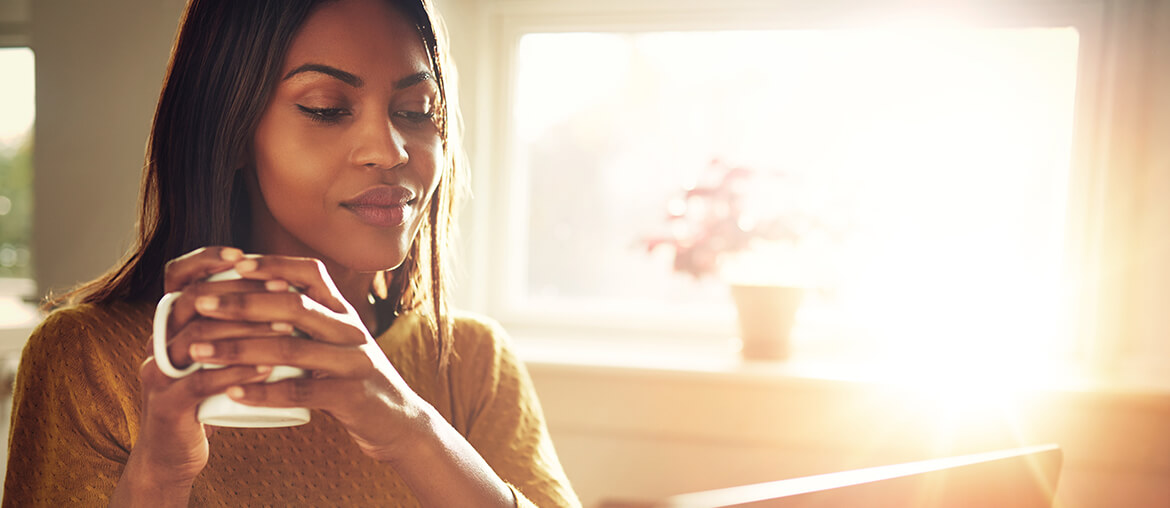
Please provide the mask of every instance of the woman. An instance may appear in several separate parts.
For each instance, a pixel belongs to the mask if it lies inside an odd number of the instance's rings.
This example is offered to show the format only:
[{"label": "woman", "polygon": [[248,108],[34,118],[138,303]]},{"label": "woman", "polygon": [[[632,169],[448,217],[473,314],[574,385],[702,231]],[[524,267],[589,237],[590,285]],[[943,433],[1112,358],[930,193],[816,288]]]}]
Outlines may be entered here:
[{"label": "woman", "polygon": [[[458,176],[446,51],[429,4],[405,0],[192,0],[184,17],[157,110],[147,157],[138,244],[118,267],[67,296],[31,337],[22,359],[16,390],[4,506],[62,505],[491,506],[574,506],[578,504],[557,461],[530,381],[498,328],[480,319],[450,316],[443,304],[443,257]],[[312,420],[304,426],[273,429],[211,428],[195,419],[200,400],[223,393],[245,405],[312,408]],[[178,367],[201,361],[228,366],[174,379],[163,374],[148,349],[154,303],[170,292],[179,292],[166,325],[170,361]],[[313,375],[271,384],[261,383],[274,364],[301,367]],[[209,282],[206,277],[233,268],[241,280]]]}]

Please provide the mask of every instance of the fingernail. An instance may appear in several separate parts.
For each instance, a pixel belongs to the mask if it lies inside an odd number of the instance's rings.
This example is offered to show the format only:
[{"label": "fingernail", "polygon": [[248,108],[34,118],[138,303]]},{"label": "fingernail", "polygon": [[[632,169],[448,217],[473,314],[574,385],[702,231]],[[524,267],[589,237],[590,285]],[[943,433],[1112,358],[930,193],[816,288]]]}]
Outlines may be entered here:
[{"label": "fingernail", "polygon": [[270,280],[265,282],[265,286],[268,291],[273,292],[280,292],[288,290],[289,285],[286,281],[280,280]]},{"label": "fingernail", "polygon": [[273,370],[272,366],[264,365],[261,365],[254,367],[258,374],[269,374]]},{"label": "fingernail", "polygon": [[230,398],[235,399],[240,399],[244,397],[245,392],[243,388],[238,386],[233,386],[226,391],[226,393]]},{"label": "fingernail", "polygon": [[198,344],[192,344],[189,349],[189,354],[195,358],[204,358],[214,356],[214,345],[203,343]]},{"label": "fingernail", "polygon": [[254,271],[258,266],[258,262],[254,259],[246,259],[237,263],[236,263],[234,267],[236,271],[241,273],[246,272]]},{"label": "fingernail", "polygon": [[284,333],[288,333],[292,332],[294,328],[291,324],[282,322],[275,322],[270,325],[273,331]]},{"label": "fingernail", "polygon": [[213,311],[219,306],[219,298],[215,296],[201,296],[195,300],[195,306],[198,310],[205,311]]},{"label": "fingernail", "polygon": [[221,259],[234,262],[239,260],[243,258],[243,252],[236,248],[225,248],[220,251]]}]

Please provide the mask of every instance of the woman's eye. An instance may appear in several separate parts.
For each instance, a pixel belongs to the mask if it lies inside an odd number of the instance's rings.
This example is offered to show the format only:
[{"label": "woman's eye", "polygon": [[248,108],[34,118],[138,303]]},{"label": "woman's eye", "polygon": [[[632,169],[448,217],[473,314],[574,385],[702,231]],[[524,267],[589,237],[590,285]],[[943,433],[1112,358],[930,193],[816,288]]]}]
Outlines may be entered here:
[{"label": "woman's eye", "polygon": [[327,124],[335,124],[341,121],[342,117],[350,115],[349,111],[343,108],[313,108],[297,104],[298,109],[312,120]]},{"label": "woman's eye", "polygon": [[434,112],[432,111],[423,112],[407,111],[397,111],[394,116],[402,118],[412,123],[417,123],[419,124],[431,121],[434,117]]}]

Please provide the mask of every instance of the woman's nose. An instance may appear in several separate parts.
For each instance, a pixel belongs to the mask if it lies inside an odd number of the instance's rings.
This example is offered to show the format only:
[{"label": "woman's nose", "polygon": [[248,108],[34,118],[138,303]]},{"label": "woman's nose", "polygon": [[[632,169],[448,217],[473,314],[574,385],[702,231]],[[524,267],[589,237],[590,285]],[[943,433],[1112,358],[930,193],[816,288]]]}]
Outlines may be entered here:
[{"label": "woman's nose", "polygon": [[351,157],[353,164],[381,169],[390,169],[406,164],[409,158],[405,145],[405,138],[394,126],[390,119],[384,117],[379,120],[374,120],[360,124]]}]

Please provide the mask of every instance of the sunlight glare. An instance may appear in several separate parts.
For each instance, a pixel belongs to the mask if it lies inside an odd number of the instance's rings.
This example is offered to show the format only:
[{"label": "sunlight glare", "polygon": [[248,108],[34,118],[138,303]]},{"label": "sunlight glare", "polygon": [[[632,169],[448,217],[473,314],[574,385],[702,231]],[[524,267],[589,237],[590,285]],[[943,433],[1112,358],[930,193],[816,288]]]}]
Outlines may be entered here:
[{"label": "sunlight glare", "polygon": [[0,48],[0,67],[9,78],[0,80],[0,129],[0,149],[15,144],[21,140],[32,127],[35,107],[34,62],[32,49],[27,48]]},{"label": "sunlight glare", "polygon": [[592,302],[613,302],[625,309],[656,303],[666,308],[729,308],[720,284],[699,285],[670,273],[668,257],[648,257],[636,241],[667,212],[672,192],[693,181],[713,160],[785,175],[787,187],[760,200],[781,210],[812,214],[847,231],[839,236],[808,227],[797,245],[767,245],[730,263],[735,278],[813,288],[801,310],[794,337],[799,346],[891,365],[935,365],[940,372],[987,369],[1011,377],[1040,375],[1031,365],[1060,360],[1075,347],[1066,328],[1066,234],[1079,44],[1076,28],[974,27],[923,18],[867,28],[755,31],[529,34],[519,44],[515,119],[517,164],[533,180],[527,197],[534,205],[526,216],[537,239],[546,223],[590,241],[567,238],[523,247],[570,258],[577,250],[589,254],[571,266],[597,266],[596,270],[529,269],[530,284],[574,309]]}]

